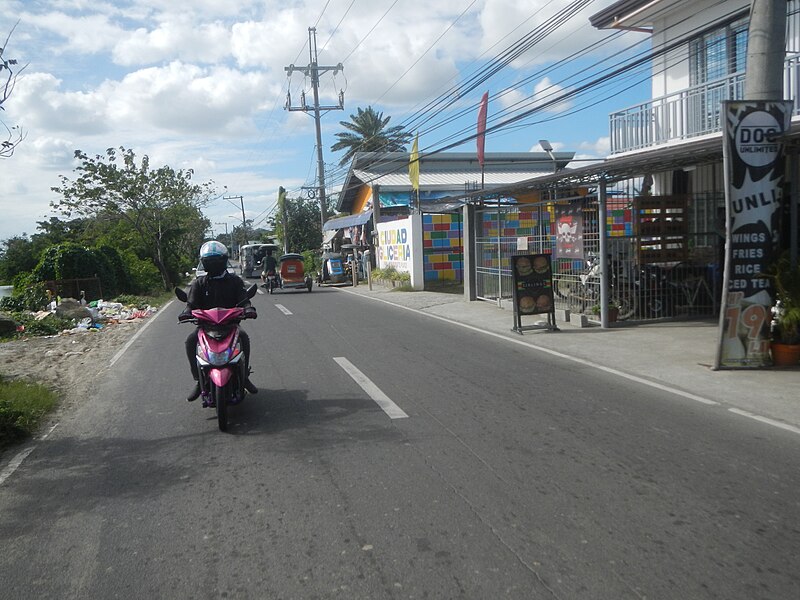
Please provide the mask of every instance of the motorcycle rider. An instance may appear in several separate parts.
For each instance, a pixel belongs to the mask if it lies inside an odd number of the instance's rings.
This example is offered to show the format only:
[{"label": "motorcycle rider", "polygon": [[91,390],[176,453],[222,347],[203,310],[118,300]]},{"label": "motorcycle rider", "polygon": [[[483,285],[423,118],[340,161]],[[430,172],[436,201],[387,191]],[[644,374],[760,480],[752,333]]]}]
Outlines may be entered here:
[{"label": "motorcycle rider", "polygon": [[[207,273],[193,280],[188,293],[188,299],[184,310],[179,316],[179,321],[193,318],[190,312],[194,309],[226,308],[243,307],[247,318],[257,318],[256,309],[251,304],[246,293],[243,280],[238,276],[227,272],[228,251],[224,244],[217,241],[208,241],[203,244],[200,250],[200,260]],[[198,340],[198,333],[196,327],[185,341],[186,354],[190,365],[191,373],[195,383],[187,398],[190,402],[198,398],[200,394],[199,374],[196,359],[196,348]],[[239,338],[245,359],[245,367],[246,379],[243,386],[253,395],[259,391],[249,379],[250,340],[245,331],[240,328]]]},{"label": "motorcycle rider", "polygon": [[266,283],[266,279],[269,274],[276,274],[277,266],[277,260],[272,255],[272,249],[268,248],[266,251],[266,254],[262,262],[263,268],[262,267],[261,279],[263,283]]}]

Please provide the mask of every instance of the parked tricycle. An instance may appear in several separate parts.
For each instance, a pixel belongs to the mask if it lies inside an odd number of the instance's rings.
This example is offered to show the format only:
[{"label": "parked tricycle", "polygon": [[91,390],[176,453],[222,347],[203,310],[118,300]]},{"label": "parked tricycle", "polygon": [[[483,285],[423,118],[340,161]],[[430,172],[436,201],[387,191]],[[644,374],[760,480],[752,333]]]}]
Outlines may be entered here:
[{"label": "parked tricycle", "polygon": [[349,281],[349,278],[345,271],[342,254],[337,252],[324,252],[321,257],[322,261],[322,268],[317,274],[317,285],[328,284],[340,284]]}]

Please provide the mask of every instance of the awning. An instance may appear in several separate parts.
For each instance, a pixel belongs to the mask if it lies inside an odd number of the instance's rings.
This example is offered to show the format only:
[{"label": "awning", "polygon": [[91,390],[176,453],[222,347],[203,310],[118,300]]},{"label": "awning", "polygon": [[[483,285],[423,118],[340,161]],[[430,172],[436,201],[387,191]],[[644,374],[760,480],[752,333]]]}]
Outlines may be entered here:
[{"label": "awning", "polygon": [[325,246],[329,245],[338,232],[338,230],[331,230],[327,231],[323,231],[323,246]]},{"label": "awning", "polygon": [[371,219],[373,211],[371,209],[357,214],[340,217],[328,220],[323,225],[323,231],[334,230],[361,225],[366,223]]}]

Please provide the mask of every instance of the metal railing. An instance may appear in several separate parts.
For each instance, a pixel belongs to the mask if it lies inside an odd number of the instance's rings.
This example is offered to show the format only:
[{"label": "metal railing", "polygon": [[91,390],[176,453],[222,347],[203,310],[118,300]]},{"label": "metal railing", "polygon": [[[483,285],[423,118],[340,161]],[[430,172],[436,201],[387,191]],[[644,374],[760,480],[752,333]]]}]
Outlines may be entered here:
[{"label": "metal railing", "polygon": [[[610,114],[609,118],[611,155],[624,152],[649,148],[671,142],[684,140],[721,131],[721,103],[725,100],[743,100],[746,76],[741,72],[657,98]],[[800,54],[794,54],[787,57],[784,64],[784,87],[787,97],[795,102],[793,116],[800,114],[797,100],[800,95]]]}]

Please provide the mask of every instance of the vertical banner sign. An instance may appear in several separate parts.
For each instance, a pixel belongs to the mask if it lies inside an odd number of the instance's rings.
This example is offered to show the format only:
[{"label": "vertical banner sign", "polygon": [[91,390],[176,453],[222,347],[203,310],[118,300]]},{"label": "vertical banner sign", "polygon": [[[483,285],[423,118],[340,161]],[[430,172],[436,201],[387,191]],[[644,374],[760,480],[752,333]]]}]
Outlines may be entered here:
[{"label": "vertical banner sign", "polygon": [[775,256],[779,228],[778,223],[784,182],[785,162],[781,137],[789,129],[792,101],[723,101],[725,122],[723,148],[726,189],[726,253],[720,321],[720,341],[717,351],[716,368],[758,368],[770,365],[769,350],[770,315],[773,302],[771,280],[765,275]]},{"label": "vertical banner sign", "polygon": [[521,322],[521,315],[547,314],[551,316],[550,323],[555,327],[555,312],[553,292],[551,260],[549,255],[543,254],[534,254],[530,255],[515,255],[511,257],[513,272],[513,293],[515,324],[514,330],[520,332],[523,328]]},{"label": "vertical banner sign", "polygon": [[583,207],[581,203],[566,205],[559,205],[555,206],[556,244],[555,254],[556,258],[583,258],[584,251],[583,244]]}]

